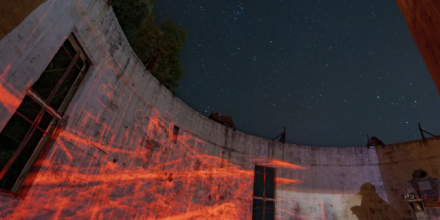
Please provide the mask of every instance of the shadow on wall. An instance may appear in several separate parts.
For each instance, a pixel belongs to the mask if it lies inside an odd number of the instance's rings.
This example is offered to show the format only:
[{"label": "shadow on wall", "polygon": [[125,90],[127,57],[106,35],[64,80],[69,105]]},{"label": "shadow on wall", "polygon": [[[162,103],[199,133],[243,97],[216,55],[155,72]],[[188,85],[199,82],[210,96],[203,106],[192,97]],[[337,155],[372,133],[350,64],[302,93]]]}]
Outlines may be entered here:
[{"label": "shadow on wall", "polygon": [[333,216],[334,220],[398,220],[402,219],[400,213],[378,195],[376,192],[375,186],[368,182],[362,185],[358,194],[352,196],[348,201],[347,207],[345,210],[333,212]]}]

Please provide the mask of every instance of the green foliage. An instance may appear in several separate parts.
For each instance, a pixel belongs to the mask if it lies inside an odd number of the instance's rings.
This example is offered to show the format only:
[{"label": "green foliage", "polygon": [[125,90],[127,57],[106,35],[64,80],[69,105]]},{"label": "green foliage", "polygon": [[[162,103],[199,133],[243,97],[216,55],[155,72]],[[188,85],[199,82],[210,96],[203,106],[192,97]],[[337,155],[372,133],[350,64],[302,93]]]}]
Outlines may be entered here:
[{"label": "green foliage", "polygon": [[[164,19],[159,28],[155,23],[155,14],[151,12],[156,0],[129,0],[123,3],[122,0],[114,0],[113,8],[122,28],[130,42],[132,47],[140,59],[146,64],[160,53],[159,58],[152,73],[158,80],[174,94],[176,94],[176,89],[179,81],[183,79],[185,73],[182,69],[180,63],[179,54],[184,42],[187,38],[188,31],[184,29],[171,20]],[[143,9],[137,10],[143,7]]]},{"label": "green foliage", "polygon": [[187,38],[187,31],[170,20],[164,20],[161,25],[162,31],[154,23],[155,17],[152,13],[144,24],[142,29],[140,29],[135,41],[135,45],[134,50],[143,61],[147,62],[160,51],[160,57],[156,66],[152,73],[156,78],[174,94],[176,93],[175,89],[178,85],[178,82],[183,79],[185,73],[182,69],[180,64],[179,53],[182,48],[184,42]]},{"label": "green foliage", "polygon": [[138,33],[134,39],[134,43],[132,47],[138,56],[143,62],[147,62],[152,56],[156,55],[159,50],[163,33],[157,25],[155,25],[155,16],[152,12],[148,17],[139,30]]},{"label": "green foliage", "polygon": [[179,53],[183,46],[183,44],[187,38],[188,31],[179,26],[171,20],[164,20],[161,25],[163,32],[162,38],[160,44],[161,57],[160,58],[157,69],[153,73],[162,83],[164,85],[174,93],[172,94],[176,94],[175,88],[176,89],[180,80],[182,80],[185,74],[181,67]]},{"label": "green foliage", "polygon": [[152,12],[154,5],[157,0],[112,0],[112,6],[114,11],[117,16],[119,23],[123,30],[126,36],[130,43],[133,43],[133,39],[134,39],[139,29],[148,17]]}]

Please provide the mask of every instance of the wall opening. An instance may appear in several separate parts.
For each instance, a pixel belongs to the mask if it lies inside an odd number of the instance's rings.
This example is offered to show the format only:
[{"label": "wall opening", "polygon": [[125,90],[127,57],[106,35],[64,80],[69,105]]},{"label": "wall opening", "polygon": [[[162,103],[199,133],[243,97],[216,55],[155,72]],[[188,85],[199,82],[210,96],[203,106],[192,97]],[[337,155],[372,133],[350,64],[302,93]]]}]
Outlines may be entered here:
[{"label": "wall opening", "polygon": [[173,143],[177,143],[177,141],[179,130],[180,128],[178,126],[174,126],[173,130],[172,141]]},{"label": "wall opening", "polygon": [[253,203],[252,220],[273,220],[275,212],[275,172],[274,168],[265,167],[261,166],[255,166],[254,186],[253,199]]},{"label": "wall opening", "polygon": [[27,92],[22,102],[12,117],[5,126],[0,134],[0,188],[14,192],[17,192],[43,147],[57,128],[63,118],[63,114],[80,83],[85,73],[90,65],[90,63],[76,41],[72,34],[70,35],[48,65],[39,78]]}]

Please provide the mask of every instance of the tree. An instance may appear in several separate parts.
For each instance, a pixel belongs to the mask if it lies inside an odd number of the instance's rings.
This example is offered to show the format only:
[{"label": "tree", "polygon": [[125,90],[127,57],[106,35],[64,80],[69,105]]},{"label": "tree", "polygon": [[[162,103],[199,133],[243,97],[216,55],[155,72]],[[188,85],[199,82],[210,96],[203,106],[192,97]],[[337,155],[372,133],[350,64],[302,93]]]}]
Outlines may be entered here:
[{"label": "tree", "polygon": [[160,46],[163,33],[158,26],[155,25],[155,14],[153,13],[148,16],[148,17],[143,24],[139,30],[134,41],[132,47],[140,59],[145,63],[159,51]]},{"label": "tree", "polygon": [[179,58],[179,54],[183,44],[187,37],[188,32],[171,20],[163,20],[159,28],[155,23],[156,16],[152,11],[157,0],[113,0],[112,5],[120,25],[133,49],[140,59],[146,64],[153,62],[155,65],[151,72],[158,80],[174,94],[176,94],[176,89],[179,81],[183,79],[185,72],[182,70]]},{"label": "tree", "polygon": [[143,23],[148,19],[148,17],[152,12],[154,5],[158,0],[113,0],[112,3],[113,10],[117,17],[120,25],[122,28],[126,36],[130,43],[132,43],[138,32],[140,27],[142,27]]},{"label": "tree", "polygon": [[147,63],[160,53],[159,59],[157,60],[157,64],[151,72],[158,80],[174,94],[176,94],[175,88],[176,89],[179,81],[183,79],[185,73],[181,67],[179,54],[184,42],[187,38],[188,31],[184,29],[171,20],[164,19],[161,24],[161,29],[154,24],[155,16],[153,12],[144,23],[142,27],[138,32],[134,42],[134,49],[141,60]]}]

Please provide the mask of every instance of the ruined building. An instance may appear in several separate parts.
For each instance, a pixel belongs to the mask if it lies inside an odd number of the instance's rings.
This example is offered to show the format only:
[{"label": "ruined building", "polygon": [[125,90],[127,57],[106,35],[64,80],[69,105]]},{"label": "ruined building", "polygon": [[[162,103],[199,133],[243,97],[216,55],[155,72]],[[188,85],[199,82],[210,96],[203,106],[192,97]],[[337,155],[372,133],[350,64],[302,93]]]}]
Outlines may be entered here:
[{"label": "ruined building", "polygon": [[[382,146],[339,148],[312,147],[281,143],[252,136],[236,131],[199,114],[173,95],[149,73],[130,47],[107,0],[34,1],[27,15],[15,19],[16,25],[0,35],[0,219],[245,219],[341,219],[345,220],[412,219],[436,219],[440,212],[436,206],[424,207],[423,214],[416,216],[413,206],[403,196],[415,170],[424,170],[433,178],[440,178],[440,137]],[[438,85],[437,59],[428,58],[438,56],[439,47],[421,51]],[[421,13],[413,20],[408,14],[416,32],[428,21],[440,23],[438,13],[424,20],[420,17],[430,13]],[[398,4],[411,15],[415,0],[402,1]],[[434,7],[425,4],[427,10]],[[434,184],[437,179],[428,179]]]}]

